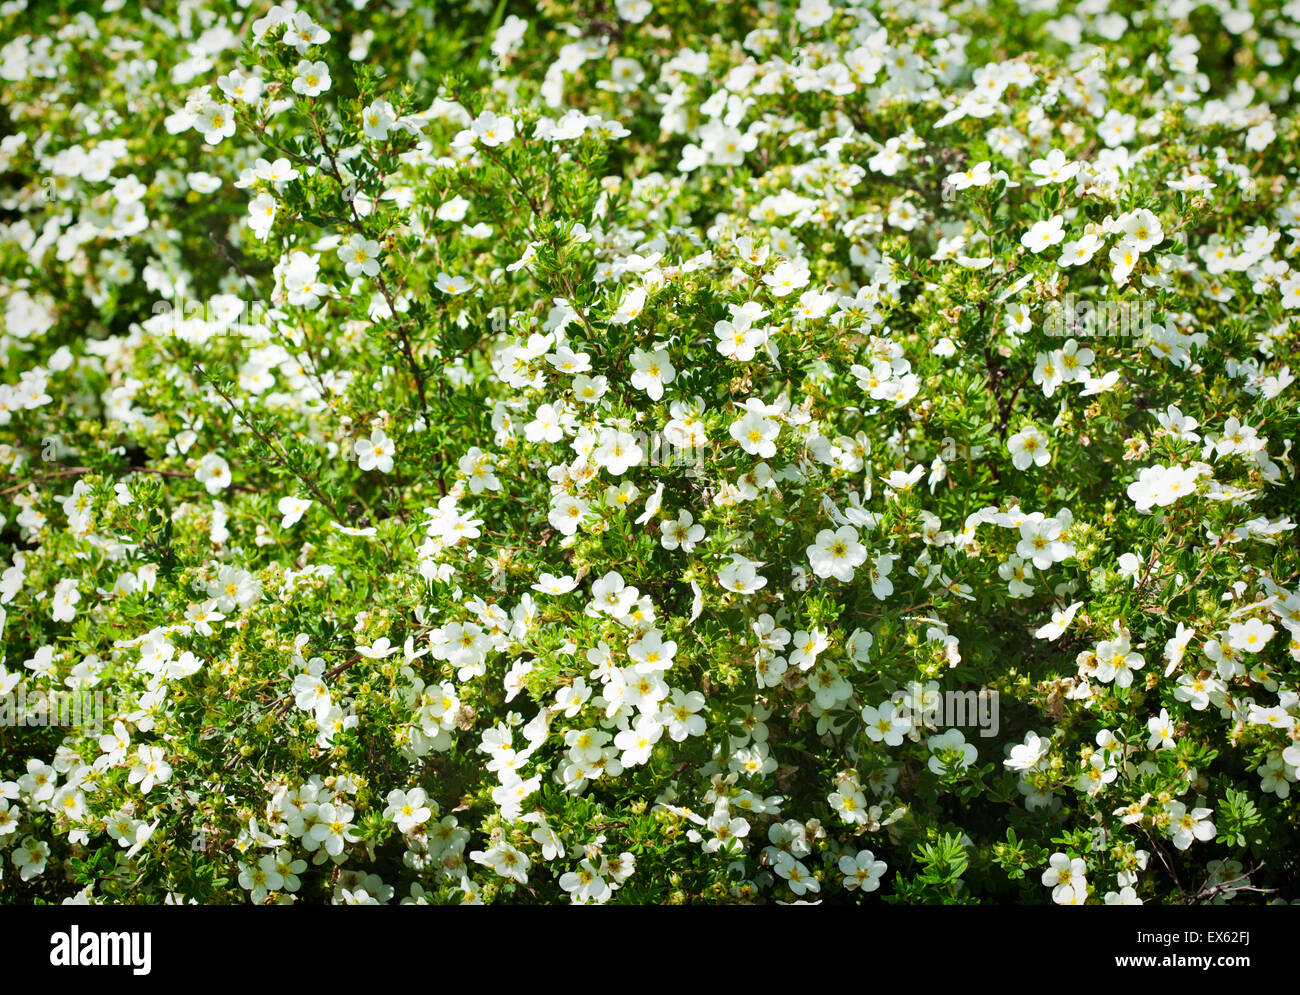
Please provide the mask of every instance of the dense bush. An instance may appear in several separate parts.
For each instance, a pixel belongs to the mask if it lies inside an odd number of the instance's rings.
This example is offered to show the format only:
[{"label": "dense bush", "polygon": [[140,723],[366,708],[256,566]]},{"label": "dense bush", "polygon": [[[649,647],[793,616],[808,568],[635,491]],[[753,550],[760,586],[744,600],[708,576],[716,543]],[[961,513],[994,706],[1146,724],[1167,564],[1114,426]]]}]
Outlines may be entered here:
[{"label": "dense bush", "polygon": [[[1289,795],[1300,764],[1300,591],[1297,584],[1294,356],[1300,323],[1300,195],[1296,183],[1300,2],[714,2],[654,0],[278,5],[182,0],[175,18],[146,5],[9,2],[0,7],[1,181],[1,571],[0,892],[10,902],[1144,902],[1290,901],[1300,835]],[[76,699],[103,709],[30,724]]]}]

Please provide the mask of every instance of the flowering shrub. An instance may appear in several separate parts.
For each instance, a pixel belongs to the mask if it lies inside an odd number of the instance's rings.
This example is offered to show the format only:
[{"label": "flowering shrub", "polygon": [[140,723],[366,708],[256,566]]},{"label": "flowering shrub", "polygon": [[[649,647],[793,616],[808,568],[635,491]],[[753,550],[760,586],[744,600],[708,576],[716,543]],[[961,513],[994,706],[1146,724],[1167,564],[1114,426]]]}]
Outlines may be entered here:
[{"label": "flowering shrub", "polygon": [[[183,0],[174,19],[119,0],[98,17],[8,0],[3,17],[0,458],[2,465],[0,888],[8,902],[396,903],[813,901],[1103,903],[1290,900],[1300,835],[1288,797],[1300,764],[1300,617],[1293,443],[1300,427],[1290,362],[1300,328],[1300,193],[1296,186],[1299,3],[915,2],[614,0],[286,5]],[[56,723],[69,695],[96,708]]]}]

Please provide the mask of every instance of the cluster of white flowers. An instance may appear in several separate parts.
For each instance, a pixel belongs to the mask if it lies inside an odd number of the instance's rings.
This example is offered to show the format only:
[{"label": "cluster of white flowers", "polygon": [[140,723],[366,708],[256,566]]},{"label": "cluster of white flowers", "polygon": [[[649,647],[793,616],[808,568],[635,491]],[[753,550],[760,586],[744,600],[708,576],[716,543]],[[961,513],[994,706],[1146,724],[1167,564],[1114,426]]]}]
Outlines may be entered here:
[{"label": "cluster of white flowers", "polygon": [[[483,30],[475,56],[421,17],[382,19],[364,8],[186,0],[174,22],[124,7],[54,21],[5,5],[0,88],[15,133],[0,138],[5,213],[0,242],[0,494],[0,694],[51,705],[69,690],[102,695],[105,729],[60,729],[0,767],[0,868],[46,899],[63,897],[73,847],[107,850],[99,894],[119,900],[141,869],[170,898],[176,881],[137,855],[188,831],[235,899],[378,904],[542,898],[572,901],[815,900],[834,888],[860,899],[897,883],[907,901],[956,894],[924,888],[935,837],[981,853],[970,874],[1029,878],[1024,901],[1136,903],[1176,886],[1159,876],[1195,846],[1244,846],[1248,793],[1284,800],[1300,776],[1300,590],[1296,587],[1292,370],[1300,321],[1300,198],[1295,182],[1297,4],[1123,11],[1092,3],[870,6],[830,0],[705,5],[689,24],[649,0],[616,0],[599,21],[560,2],[528,15],[457,11]],[[944,678],[1015,699],[1003,734],[928,719]],[[1002,60],[1008,18],[1043,47]],[[102,80],[77,62],[93,46]],[[1278,819],[1270,846],[1296,842]],[[1205,875],[1235,881],[1225,859]],[[1094,845],[1060,842],[1061,825]],[[1007,844],[1004,816],[1027,843]]]}]

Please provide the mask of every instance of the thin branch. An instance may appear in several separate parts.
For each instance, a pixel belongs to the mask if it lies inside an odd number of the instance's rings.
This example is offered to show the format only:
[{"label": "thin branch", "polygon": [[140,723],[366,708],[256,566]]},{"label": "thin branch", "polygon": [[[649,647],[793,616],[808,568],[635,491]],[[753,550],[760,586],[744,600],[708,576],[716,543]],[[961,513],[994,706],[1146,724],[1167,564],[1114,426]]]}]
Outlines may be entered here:
[{"label": "thin branch", "polygon": [[[375,278],[386,303],[398,337],[403,356],[411,374],[419,401],[422,414],[428,414],[424,374],[417,361],[406,328],[406,323],[399,320],[394,296],[381,272]],[[329,162],[330,172],[339,186],[352,217],[351,227],[359,234],[366,234],[355,205],[355,198],[347,196],[348,186],[344,181],[338,165],[336,155],[330,144],[323,128],[313,112],[311,119],[319,140]]]},{"label": "thin branch", "polygon": [[325,508],[329,509],[336,521],[344,520],[334,502],[327,497],[312,478],[294,468],[282,447],[264,433],[240,411],[234,400],[207,373],[200,364],[196,363],[194,367],[201,379],[208,382],[236,416],[240,418],[253,434],[274,456],[282,467],[287,469],[308,487]]},{"label": "thin branch", "polygon": [[1248,885],[1236,885],[1241,881],[1247,881],[1251,875],[1259,872],[1265,867],[1266,861],[1261,861],[1257,866],[1233,878],[1223,881],[1211,888],[1207,888],[1209,879],[1193,897],[1189,900],[1191,904],[1209,900],[1221,893],[1234,893],[1243,891],[1264,894],[1274,893],[1277,889],[1267,888],[1259,888]]},{"label": "thin branch", "polygon": [[1139,822],[1138,826],[1147,838],[1156,854],[1170,875],[1181,897],[1186,897],[1186,891],[1182,886],[1179,878],[1171,863],[1167,858],[1164,851],[1155,840],[1145,825]]}]

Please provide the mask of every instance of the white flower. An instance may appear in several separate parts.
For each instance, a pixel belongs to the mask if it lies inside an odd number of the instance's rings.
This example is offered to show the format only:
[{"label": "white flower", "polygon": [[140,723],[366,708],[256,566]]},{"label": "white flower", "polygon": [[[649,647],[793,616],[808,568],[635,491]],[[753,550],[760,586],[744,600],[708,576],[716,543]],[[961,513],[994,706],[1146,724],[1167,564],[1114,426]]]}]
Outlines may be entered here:
[{"label": "white flower", "polygon": [[619,17],[632,23],[639,23],[654,10],[650,0],[615,0],[615,4]]},{"label": "white flower", "polygon": [[1174,730],[1174,724],[1166,709],[1162,708],[1159,715],[1151,717],[1147,723],[1149,735],[1146,749],[1153,750],[1174,749],[1176,745]]},{"label": "white flower", "polygon": [[270,183],[279,186],[296,178],[300,175],[298,171],[286,157],[280,157],[272,161],[259,158],[254,165],[253,173],[259,179],[265,180]]},{"label": "white flower", "polygon": [[527,873],[531,864],[527,856],[506,842],[500,841],[486,851],[471,851],[470,859],[491,869],[500,876],[513,880],[521,884],[526,884],[528,879]]},{"label": "white flower", "polygon": [[1140,253],[1135,243],[1125,238],[1110,250],[1108,258],[1112,265],[1112,278],[1115,283],[1120,284],[1126,282],[1132,270],[1139,260]]},{"label": "white flower", "polygon": [[624,57],[619,57],[612,60],[610,64],[610,81],[602,81],[597,84],[600,88],[629,93],[637,90],[645,78],[645,70],[637,60]]},{"label": "white flower", "polygon": [[254,105],[260,98],[263,88],[262,78],[257,74],[247,75],[237,68],[232,70],[230,74],[219,76],[218,85],[224,95],[230,99]]},{"label": "white flower", "polygon": [[292,88],[294,92],[307,96],[316,96],[330,88],[331,81],[328,63],[321,61],[313,62],[306,60],[300,60],[295,70],[295,77],[292,83]]},{"label": "white flower", "polygon": [[75,617],[76,611],[75,606],[81,598],[76,578],[66,578],[59,581],[55,588],[52,599],[52,619],[57,622],[71,621]]},{"label": "white flower", "polygon": [[394,822],[401,833],[410,834],[430,819],[433,812],[428,803],[426,792],[421,788],[417,787],[407,791],[396,789],[390,791],[386,798],[387,804],[383,814]]},{"label": "white flower", "polygon": [[1277,630],[1273,626],[1263,622],[1257,618],[1252,618],[1243,623],[1230,623],[1228,631],[1229,643],[1233,648],[1247,652],[1259,652],[1272,638]]},{"label": "white flower", "polygon": [[445,272],[440,272],[435,281],[435,288],[444,293],[451,295],[456,295],[464,293],[474,285],[466,278],[458,275],[454,276]]},{"label": "white flower", "polygon": [[358,528],[345,526],[337,522],[331,521],[330,525],[338,531],[344,534],[357,537],[373,537],[377,535],[377,531],[376,527]]},{"label": "white flower", "polygon": [[876,707],[864,706],[860,713],[868,738],[874,742],[883,742],[888,746],[901,746],[903,736],[911,730],[912,724],[910,717],[905,711],[900,711],[893,702],[886,701]]},{"label": "white flower", "polygon": [[561,494],[554,498],[548,514],[548,523],[564,536],[575,535],[589,508],[589,503],[583,499],[573,495]]},{"label": "white flower", "polygon": [[1088,263],[1101,248],[1103,244],[1101,240],[1097,235],[1088,233],[1075,240],[1069,241],[1062,245],[1058,265],[1064,268]]},{"label": "white flower", "polygon": [[626,324],[638,317],[644,306],[647,297],[646,290],[642,287],[634,287],[624,295],[618,308],[609,320],[610,324]]},{"label": "white flower", "polygon": [[476,138],[484,145],[490,147],[495,147],[509,143],[515,136],[515,124],[512,118],[498,115],[491,111],[484,110],[473,122],[471,128]]},{"label": "white flower", "polygon": [[359,439],[354,444],[354,452],[358,457],[358,466],[364,471],[377,470],[382,473],[392,472],[395,448],[382,429],[375,428],[369,439]]},{"label": "white flower", "polygon": [[952,186],[954,190],[960,191],[972,187],[983,187],[988,186],[992,183],[991,164],[990,160],[983,160],[963,171],[950,174],[947,178],[947,182]]},{"label": "white flower", "polygon": [[304,838],[304,843],[309,850],[322,848],[331,856],[340,856],[347,842],[356,842],[359,838],[354,832],[352,820],[356,811],[348,804],[336,804],[327,802],[318,806],[315,823]]},{"label": "white flower", "polygon": [[1134,889],[1132,886],[1124,886],[1119,893],[1112,891],[1105,894],[1104,903],[1107,905],[1125,905],[1130,906],[1143,904],[1142,900],[1138,898]]},{"label": "white flower", "polygon": [[572,389],[576,400],[584,404],[595,404],[603,397],[608,390],[608,380],[604,375],[592,377],[580,373],[574,377],[572,383]]},{"label": "white flower", "polygon": [[195,479],[204,484],[208,493],[213,496],[231,485],[231,475],[228,463],[221,456],[214,454],[208,454],[201,461],[195,473]]},{"label": "white flower", "polygon": [[606,468],[611,475],[618,476],[623,474],[631,467],[639,464],[645,454],[637,443],[637,437],[629,433],[615,429],[608,428],[601,431],[599,443],[592,456],[595,461]]},{"label": "white flower", "polygon": [[818,657],[829,645],[829,640],[825,631],[819,628],[815,628],[810,631],[801,630],[794,633],[791,644],[791,652],[789,656],[789,664],[804,671],[810,670],[816,663]]},{"label": "white flower", "polygon": [[1097,679],[1104,683],[1112,681],[1119,687],[1131,687],[1135,670],[1141,669],[1145,665],[1145,661],[1141,654],[1131,650],[1128,630],[1117,621],[1115,625],[1117,635],[1114,640],[1101,640],[1094,651],[1097,659]]},{"label": "white flower", "polygon": [[610,571],[594,582],[591,590],[593,611],[608,614],[617,619],[626,616],[640,595],[637,588],[626,585],[625,581],[617,571]]},{"label": "white flower", "polygon": [[1058,244],[1064,239],[1063,222],[1063,217],[1058,214],[1049,219],[1035,223],[1030,230],[1022,236],[1021,242],[1023,246],[1036,254]]},{"label": "white flower", "polygon": [[714,334],[719,340],[717,347],[718,352],[727,358],[742,362],[747,362],[753,359],[758,349],[763,347],[768,338],[768,329],[753,324],[754,318],[742,311],[737,313],[738,309],[733,305],[733,319],[729,321],[724,319],[715,323]]},{"label": "white flower", "polygon": [[1215,837],[1215,828],[1209,817],[1213,814],[1210,808],[1194,808],[1189,811],[1184,803],[1176,801],[1169,804],[1167,809],[1169,837],[1177,849],[1186,851],[1195,840],[1208,841]]},{"label": "white flower", "polygon": [[249,205],[249,212],[248,225],[259,239],[264,241],[268,237],[270,229],[273,225],[277,209],[277,201],[269,194],[262,193],[253,198]]},{"label": "white flower", "polygon": [[1035,515],[1020,524],[1021,538],[1017,545],[1016,553],[1023,558],[1031,561],[1036,569],[1045,570],[1051,567],[1053,563],[1061,561],[1073,555],[1073,547],[1061,539],[1064,527],[1060,520],[1053,518],[1043,518]]},{"label": "white flower", "polygon": [[1125,216],[1119,225],[1127,240],[1139,253],[1144,252],[1161,243],[1164,238],[1163,230],[1160,220],[1148,209],[1140,209]]},{"label": "white flower", "polygon": [[278,869],[276,857],[271,854],[262,855],[256,864],[239,864],[240,871],[238,878],[240,886],[250,892],[250,901],[254,904],[259,905],[265,902],[270,893],[279,891],[285,884],[285,879]]},{"label": "white flower", "polygon": [[589,903],[600,905],[607,901],[614,891],[609,883],[599,874],[589,858],[584,858],[580,863],[577,870],[564,873],[559,878],[560,887],[569,894],[571,902],[575,905],[585,905]]},{"label": "white flower", "polygon": [[1087,894],[1086,863],[1082,858],[1070,858],[1067,854],[1056,852],[1049,859],[1049,866],[1042,876],[1041,881],[1044,886],[1052,888],[1053,901],[1057,904],[1080,904]]},{"label": "white flower", "polygon": [[1029,426],[1007,439],[1007,446],[1012,456],[1014,466],[1019,470],[1027,470],[1031,465],[1043,466],[1050,462],[1051,456],[1048,437],[1035,427]]},{"label": "white flower", "polygon": [[1194,467],[1165,466],[1159,464],[1140,469],[1137,479],[1129,485],[1126,492],[1139,511],[1148,511],[1153,505],[1163,507],[1172,504],[1181,497],[1195,493],[1201,471]]},{"label": "white flower", "polygon": [[967,743],[963,733],[958,729],[950,729],[945,732],[929,738],[926,743],[931,752],[928,764],[929,769],[938,776],[944,772],[946,758],[952,757],[957,770],[966,770],[977,758],[977,751],[974,745]]},{"label": "white flower", "polygon": [[750,409],[741,420],[733,423],[730,428],[730,434],[741,446],[745,452],[763,459],[770,459],[776,455],[775,441],[780,431],[780,422],[769,418],[759,411]]},{"label": "white flower", "polygon": [[753,134],[744,134],[738,129],[715,119],[702,126],[700,130],[700,151],[712,164],[726,166],[739,166],[743,164],[745,154],[754,150],[757,146],[757,136]]},{"label": "white flower", "polygon": [[876,859],[872,851],[863,849],[854,856],[845,855],[840,858],[838,867],[843,876],[843,886],[850,891],[859,889],[865,893],[879,889],[880,881],[887,869],[887,862]]},{"label": "white flower", "polygon": [[233,136],[236,129],[233,107],[215,101],[211,101],[204,104],[195,115],[193,127],[201,133],[206,144],[214,146],[220,143],[223,138]]},{"label": "white flower", "polygon": [[792,262],[787,261],[779,264],[774,271],[763,278],[763,282],[770,288],[773,295],[777,297],[783,297],[807,285],[809,281],[809,272],[807,266],[798,266]]},{"label": "white flower", "polygon": [[366,238],[359,234],[353,234],[349,240],[338,248],[337,253],[339,258],[345,265],[346,272],[349,277],[356,277],[363,274],[372,277],[378,275],[380,268],[378,260],[380,249],[378,241]]},{"label": "white flower", "polygon": [[287,496],[280,499],[277,506],[278,510],[282,516],[281,528],[288,529],[298,522],[313,502],[309,500],[291,496]]},{"label": "white flower", "polygon": [[675,379],[676,372],[669,359],[669,355],[666,350],[657,350],[653,352],[639,350],[633,354],[632,361],[634,371],[631,377],[632,386],[644,391],[653,400],[658,401],[663,397],[664,386]]},{"label": "white flower", "polygon": [[377,99],[362,111],[362,117],[363,131],[368,138],[378,141],[384,141],[388,139],[390,130],[396,119],[396,112],[391,103],[383,99]]},{"label": "white flower", "polygon": [[44,873],[47,859],[50,853],[49,843],[38,841],[33,837],[29,836],[24,838],[22,846],[16,849],[12,855],[12,863],[18,870],[22,881],[28,881]]},{"label": "white flower", "polygon": [[705,535],[704,527],[695,523],[691,512],[682,509],[675,521],[665,521],[660,524],[661,536],[661,544],[665,549],[672,550],[680,548],[688,554]]},{"label": "white flower", "polygon": [[697,714],[705,705],[704,695],[697,691],[685,692],[675,688],[672,692],[671,701],[664,706],[658,718],[667,730],[671,739],[675,742],[681,742],[690,736],[703,735],[706,730],[705,718]]},{"label": "white flower", "polygon": [[628,645],[628,655],[635,663],[635,668],[638,674],[651,673],[668,669],[672,664],[677,648],[676,641],[664,641],[657,630],[652,629]]},{"label": "white flower", "polygon": [[635,525],[644,525],[655,515],[659,512],[662,502],[664,485],[661,481],[657,486],[655,491],[647,498],[643,513],[635,519]]},{"label": "white flower", "polygon": [[1177,686],[1174,690],[1174,696],[1176,700],[1187,702],[1195,711],[1204,711],[1210,703],[1212,694],[1221,694],[1226,687],[1218,678],[1187,674],[1181,674],[1178,679]]},{"label": "white flower", "polygon": [[1067,162],[1063,152],[1058,149],[1052,149],[1046,158],[1035,159],[1030,164],[1030,169],[1040,178],[1035,181],[1036,187],[1054,183],[1063,183],[1073,178],[1078,174],[1080,166],[1078,162]]},{"label": "white flower", "polygon": [[796,20],[806,28],[812,29],[821,26],[831,19],[834,13],[834,7],[826,0],[802,0],[795,12]]},{"label": "white flower", "polygon": [[1084,602],[1075,602],[1064,611],[1057,610],[1053,612],[1051,622],[1034,631],[1037,638],[1054,641],[1062,635],[1073,619],[1076,612],[1082,606]]},{"label": "white flower", "polygon": [[148,794],[155,784],[167,781],[172,773],[172,769],[165,759],[164,748],[141,745],[137,751],[138,764],[133,767],[128,776],[129,784],[139,784],[142,794]]},{"label": "white flower", "polygon": [[[310,672],[296,675],[292,689],[295,696],[295,703],[298,708],[314,713],[318,722],[322,722],[333,706],[333,702],[329,690],[321,678]],[[317,669],[322,666],[318,658],[316,662]]]},{"label": "white flower", "polygon": [[[302,10],[293,11],[292,15],[282,9],[276,24],[283,22],[286,26],[281,40],[284,44],[295,48],[301,56],[310,46],[322,44],[330,39],[330,32],[315,23],[307,12]],[[280,10],[277,5],[273,5],[272,11]],[[268,19],[272,17],[272,12],[268,13]]]},{"label": "white flower", "polygon": [[763,588],[767,583],[767,579],[756,572],[764,564],[750,560],[738,554],[732,554],[732,562],[718,570],[717,575],[720,585],[726,589],[737,593],[748,594]]},{"label": "white flower", "polygon": [[469,206],[469,201],[458,195],[445,202],[439,207],[436,216],[439,220],[451,222],[459,222],[463,220]]},{"label": "white flower", "polygon": [[1023,742],[1012,747],[1008,758],[1003,761],[1005,767],[1011,770],[1020,772],[1039,769],[1047,758],[1050,746],[1050,741],[1039,737],[1034,731],[1028,731]]},{"label": "white flower", "polygon": [[383,659],[396,653],[400,647],[393,645],[388,637],[379,637],[371,646],[356,645],[355,650],[360,656],[372,659]]},{"label": "white flower", "polygon": [[819,532],[813,545],[809,546],[806,551],[815,574],[820,577],[832,577],[845,582],[852,581],[855,569],[866,561],[867,553],[865,546],[860,543],[857,531],[850,525],[845,525],[836,530],[824,529]]}]

